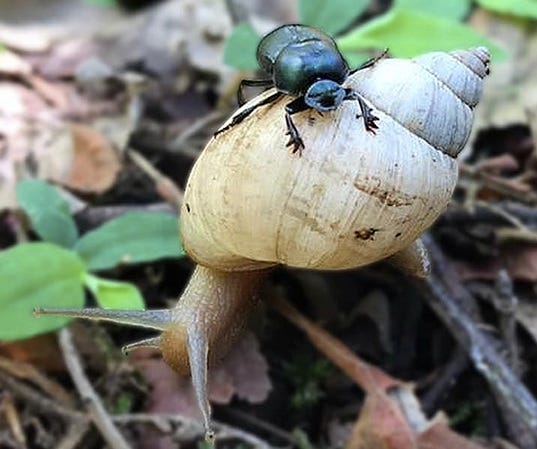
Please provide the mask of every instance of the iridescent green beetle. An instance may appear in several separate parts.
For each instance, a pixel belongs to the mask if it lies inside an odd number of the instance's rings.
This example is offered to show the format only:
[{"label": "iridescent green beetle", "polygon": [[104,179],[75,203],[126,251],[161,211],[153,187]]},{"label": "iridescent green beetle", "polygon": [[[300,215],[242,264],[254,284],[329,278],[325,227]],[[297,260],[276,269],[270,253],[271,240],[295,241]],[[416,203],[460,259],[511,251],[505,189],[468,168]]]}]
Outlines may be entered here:
[{"label": "iridescent green beetle", "polygon": [[[286,105],[285,118],[290,139],[286,146],[293,146],[293,153],[301,150],[305,146],[292,120],[291,115],[309,109],[315,109],[321,113],[336,110],[344,100],[356,100],[360,107],[366,131],[374,133],[378,127],[376,123],[377,117],[373,115],[372,110],[356,92],[342,86],[347,77],[352,73],[333,39],[322,31],[312,27],[296,24],[280,26],[263,37],[257,48],[256,56],[259,65],[272,78],[267,80],[243,80],[238,88],[239,103],[244,104],[242,90],[244,86],[274,86],[277,90],[260,102],[236,114],[228,125],[217,131],[216,135],[241,122],[257,108],[272,102],[284,95],[299,97]],[[375,62],[377,57],[354,71],[364,68]]]}]

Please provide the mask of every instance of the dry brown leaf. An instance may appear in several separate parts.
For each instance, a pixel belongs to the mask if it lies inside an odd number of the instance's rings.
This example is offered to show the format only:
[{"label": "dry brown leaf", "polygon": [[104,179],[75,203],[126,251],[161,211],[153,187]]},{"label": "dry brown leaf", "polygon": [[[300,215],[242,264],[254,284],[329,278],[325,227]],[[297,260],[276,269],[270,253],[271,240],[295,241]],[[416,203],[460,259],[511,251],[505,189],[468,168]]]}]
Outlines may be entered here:
[{"label": "dry brown leaf", "polygon": [[[268,375],[268,366],[264,358],[260,353],[257,341],[252,334],[247,334],[233,349],[231,353],[217,366],[209,370],[208,390],[211,403],[226,404],[230,402],[234,395],[252,403],[258,403],[265,400],[271,388],[271,384]],[[165,413],[178,413],[189,417],[200,418],[199,409],[190,379],[179,375],[170,369],[154,351],[140,350],[133,352],[131,360],[140,369],[148,383],[152,388],[147,411]]]},{"label": "dry brown leaf", "polygon": [[259,350],[259,343],[253,334],[248,333],[238,342],[222,362],[221,368],[228,372],[232,383],[232,388],[237,397],[251,403],[260,403],[266,400],[272,387],[268,373],[268,365],[264,357]]},{"label": "dry brown leaf", "polygon": [[97,49],[96,45],[86,38],[78,38],[72,36],[56,44],[45,54],[35,55],[28,58],[31,61],[35,71],[48,80],[70,78],[74,77],[76,71],[79,65],[90,58],[95,56]]},{"label": "dry brown leaf", "polygon": [[0,344],[0,356],[19,362],[30,364],[44,372],[65,372],[65,365],[57,344],[57,340],[52,332],[23,340],[8,342],[4,342]]},{"label": "dry brown leaf", "polygon": [[345,449],[369,449],[373,448],[392,449],[417,449],[416,439],[414,433],[408,424],[398,405],[381,390],[376,393],[368,394],[365,402],[361,410],[359,418],[345,446]]},{"label": "dry brown leaf", "polygon": [[484,447],[467,439],[462,437],[449,429],[447,421],[443,415],[440,414],[434,417],[427,429],[420,433],[418,440],[418,449],[484,449]]},{"label": "dry brown leaf", "polygon": [[100,193],[105,191],[113,185],[121,168],[119,157],[113,145],[98,131],[87,125],[76,124],[70,126],[73,148],[73,158],[71,170],[68,178],[64,181],[69,187],[86,192],[95,192]]}]

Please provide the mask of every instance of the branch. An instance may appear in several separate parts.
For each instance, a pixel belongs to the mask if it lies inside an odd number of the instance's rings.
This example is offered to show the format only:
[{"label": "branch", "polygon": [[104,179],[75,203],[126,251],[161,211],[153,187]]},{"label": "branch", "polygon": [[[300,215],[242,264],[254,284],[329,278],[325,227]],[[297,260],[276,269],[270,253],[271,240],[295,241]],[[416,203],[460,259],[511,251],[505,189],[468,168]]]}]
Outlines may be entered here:
[{"label": "branch", "polygon": [[114,449],[130,449],[130,445],[126,441],[114,424],[111,418],[105,409],[100,399],[85,374],[77,351],[72,340],[72,336],[70,332],[66,327],[59,331],[59,343],[62,350],[66,365],[75,385],[89,412],[94,423],[107,443]]}]

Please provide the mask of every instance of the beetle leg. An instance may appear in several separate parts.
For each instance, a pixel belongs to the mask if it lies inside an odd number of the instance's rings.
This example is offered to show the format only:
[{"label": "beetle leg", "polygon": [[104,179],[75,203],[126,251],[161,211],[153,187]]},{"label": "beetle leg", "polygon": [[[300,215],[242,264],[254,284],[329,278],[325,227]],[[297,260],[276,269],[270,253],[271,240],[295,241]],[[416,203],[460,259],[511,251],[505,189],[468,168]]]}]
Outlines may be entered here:
[{"label": "beetle leg", "polygon": [[293,146],[292,154],[298,152],[301,156],[302,151],[305,147],[303,142],[297,129],[292,119],[291,115],[301,112],[310,108],[304,101],[304,97],[299,97],[286,105],[285,108],[286,113],[285,115],[286,123],[288,131],[286,134],[290,136],[289,140],[286,145],[288,147]]},{"label": "beetle leg", "polygon": [[239,105],[241,106],[247,102],[244,96],[244,86],[254,86],[269,87],[274,84],[272,80],[253,80],[243,79],[240,83],[237,92],[237,100]]},{"label": "beetle leg", "polygon": [[362,114],[359,114],[355,117],[358,118],[363,117],[364,121],[364,126],[367,131],[375,134],[378,127],[377,123],[378,117],[373,114],[373,109],[367,105],[367,103],[355,92],[351,89],[346,89],[346,95],[344,100],[356,100],[358,103]]},{"label": "beetle leg", "polygon": [[229,124],[217,130],[213,135],[213,138],[225,131],[240,123],[252,113],[256,109],[262,106],[273,102],[280,98],[283,94],[276,91],[259,102],[235,114]]},{"label": "beetle leg", "polygon": [[350,71],[350,74],[353,74],[360,70],[374,66],[377,62],[387,56],[389,50],[387,47],[382,53],[366,61],[358,67]]}]

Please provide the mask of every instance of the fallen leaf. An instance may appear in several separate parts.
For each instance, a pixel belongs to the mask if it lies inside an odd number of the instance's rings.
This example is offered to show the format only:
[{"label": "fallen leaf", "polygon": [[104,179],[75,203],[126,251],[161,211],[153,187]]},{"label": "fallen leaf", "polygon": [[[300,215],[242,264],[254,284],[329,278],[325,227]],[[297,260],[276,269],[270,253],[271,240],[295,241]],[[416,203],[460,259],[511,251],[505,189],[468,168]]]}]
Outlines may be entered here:
[{"label": "fallen leaf", "polygon": [[231,381],[232,389],[238,398],[253,403],[260,403],[266,400],[272,387],[268,373],[268,365],[264,357],[259,350],[259,343],[252,333],[247,333],[233,348],[222,362],[220,369],[227,372]]},{"label": "fallen leaf", "polygon": [[86,192],[95,192],[100,193],[105,191],[113,185],[121,168],[119,157],[113,145],[101,133],[89,126],[79,124],[75,124],[70,127],[73,149],[73,159],[70,173],[68,178],[62,181],[66,183],[69,187]]},{"label": "fallen leaf", "polygon": [[0,51],[0,73],[4,75],[25,77],[31,74],[32,68],[30,64],[16,54],[6,49]]},{"label": "fallen leaf", "polygon": [[[219,404],[228,404],[234,396],[252,403],[260,403],[266,399],[271,388],[267,363],[259,350],[259,345],[253,334],[246,334],[234,347],[230,353],[215,367],[209,369],[208,394],[211,402]],[[158,356],[158,352],[146,350],[139,350],[132,353],[131,360],[141,371],[147,382],[152,387],[147,412],[176,413],[189,417],[200,418],[199,409],[190,379],[176,373]]]},{"label": "fallen leaf", "polygon": [[48,80],[53,80],[69,78],[73,78],[77,69],[83,62],[96,55],[97,49],[96,45],[86,38],[78,38],[72,36],[54,44],[48,52],[28,57],[37,73]]},{"label": "fallen leaf", "polygon": [[11,342],[4,342],[0,344],[0,355],[15,361],[30,364],[45,372],[65,372],[65,367],[63,359],[59,350],[56,337],[52,332],[47,334],[39,335],[28,339]]},{"label": "fallen leaf", "polygon": [[487,80],[487,87],[484,91],[480,104],[476,111],[474,129],[481,129],[489,127],[502,127],[508,125],[520,123],[527,123],[525,108],[529,105],[533,105],[537,100],[537,73],[534,68],[537,61],[537,33],[530,27],[522,26],[520,22],[505,15],[498,15],[481,8],[476,8],[469,20],[470,24],[478,31],[490,38],[500,46],[508,50],[508,58],[501,62],[493,61],[491,67],[491,73]]}]

